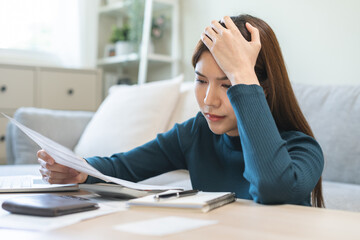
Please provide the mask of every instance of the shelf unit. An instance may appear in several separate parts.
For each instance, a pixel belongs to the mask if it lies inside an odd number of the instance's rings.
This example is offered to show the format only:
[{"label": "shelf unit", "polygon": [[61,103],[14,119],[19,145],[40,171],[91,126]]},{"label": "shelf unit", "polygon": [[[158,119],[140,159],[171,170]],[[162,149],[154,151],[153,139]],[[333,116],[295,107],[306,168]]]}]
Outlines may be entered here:
[{"label": "shelf unit", "polygon": [[[98,10],[98,47],[97,51],[98,58],[97,63],[98,67],[103,69],[104,76],[105,92],[112,85],[117,84],[117,80],[125,77],[130,78],[132,83],[142,84],[148,82],[170,78],[176,76],[179,72],[179,4],[178,0],[142,0],[144,4],[143,15],[144,13],[144,20],[142,24],[141,42],[136,51],[129,54],[119,55],[109,57],[105,56],[104,49],[107,44],[111,34],[111,29],[113,25],[121,26],[128,15],[126,10],[133,1],[129,0],[120,0],[114,3],[101,5]],[[157,17],[161,15],[165,16],[166,23],[162,38],[158,39],[152,39],[151,34],[153,17]]]}]

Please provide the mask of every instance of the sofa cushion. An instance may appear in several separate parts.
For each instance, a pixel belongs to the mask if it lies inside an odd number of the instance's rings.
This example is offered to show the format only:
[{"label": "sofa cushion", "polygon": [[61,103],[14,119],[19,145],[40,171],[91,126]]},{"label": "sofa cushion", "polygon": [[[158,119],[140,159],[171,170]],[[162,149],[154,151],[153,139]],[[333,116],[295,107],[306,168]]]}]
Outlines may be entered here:
[{"label": "sofa cushion", "polygon": [[[33,108],[19,108],[14,115],[14,119],[28,127],[51,139],[55,140],[59,143],[71,149],[73,149],[79,140],[81,134],[93,115],[93,112],[79,111],[67,111]],[[7,136],[10,136],[7,140],[8,161],[9,164],[32,164],[37,163],[37,159],[36,152],[41,149],[38,145],[13,124],[9,124],[8,129]]]},{"label": "sofa cushion", "polygon": [[341,210],[356,211],[360,212],[360,185],[354,184],[339,183],[337,182],[323,181],[323,194],[325,202],[325,207],[329,209],[336,209]]},{"label": "sofa cushion", "polygon": [[199,107],[195,98],[194,83],[193,81],[189,82],[185,82],[181,85],[179,98],[174,111],[172,115],[168,124],[167,129],[170,130],[175,124],[176,123],[181,123],[191,118],[196,116],[197,112],[199,111]]},{"label": "sofa cushion", "polygon": [[178,99],[180,86],[183,78],[184,77],[180,76],[175,79],[150,83],[140,85],[126,86],[122,85],[111,87],[109,95],[103,102],[95,114],[83,133],[78,144],[75,148],[75,153],[83,157],[100,156],[109,156],[114,153],[122,152],[130,150],[155,138],[157,133],[164,132],[171,115]]},{"label": "sofa cushion", "polygon": [[296,95],[303,112],[313,130],[315,137],[320,144],[324,153],[325,161],[325,166],[322,179],[326,180],[360,184],[360,149],[359,145],[360,139],[360,127],[359,123],[360,117],[360,86],[323,86],[295,84],[294,89]]}]

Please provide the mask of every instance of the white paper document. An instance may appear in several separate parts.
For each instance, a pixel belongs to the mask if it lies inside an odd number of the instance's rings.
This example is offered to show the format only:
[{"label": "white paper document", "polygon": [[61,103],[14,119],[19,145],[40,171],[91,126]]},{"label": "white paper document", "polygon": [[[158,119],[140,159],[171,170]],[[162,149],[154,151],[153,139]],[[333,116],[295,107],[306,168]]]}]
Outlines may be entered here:
[{"label": "white paper document", "polygon": [[180,217],[170,216],[166,217],[160,218],[129,223],[118,225],[114,227],[117,230],[137,234],[153,236],[162,236],[181,232],[215,224],[219,221],[213,220],[205,220],[188,218]]},{"label": "white paper document", "polygon": [[166,186],[159,186],[139,184],[105,175],[100,172],[89,164],[82,158],[78,156],[71,150],[52,140],[25,126],[14,119],[4,114],[3,115],[7,118],[15,125],[34,141],[43,149],[58,163],[74,169],[78,171],[100,179],[106,182],[113,182],[125,187],[140,190],[159,190],[178,189],[182,189],[178,187]]}]

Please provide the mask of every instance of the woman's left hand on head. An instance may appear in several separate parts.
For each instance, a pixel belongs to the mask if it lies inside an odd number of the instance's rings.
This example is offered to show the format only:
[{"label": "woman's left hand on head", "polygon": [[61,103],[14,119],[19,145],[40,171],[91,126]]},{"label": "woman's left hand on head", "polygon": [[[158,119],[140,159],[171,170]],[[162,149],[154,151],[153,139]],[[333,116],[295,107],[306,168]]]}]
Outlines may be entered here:
[{"label": "woman's left hand on head", "polygon": [[218,21],[212,21],[210,26],[206,27],[200,38],[210,51],[219,66],[230,80],[233,85],[242,83],[243,84],[255,84],[260,85],[255,73],[254,69],[258,55],[260,51],[261,47],[260,37],[258,29],[246,22],[246,27],[251,34],[251,40],[250,42],[245,39],[237,27],[229,16],[225,16],[223,21],[227,28],[223,27]]}]

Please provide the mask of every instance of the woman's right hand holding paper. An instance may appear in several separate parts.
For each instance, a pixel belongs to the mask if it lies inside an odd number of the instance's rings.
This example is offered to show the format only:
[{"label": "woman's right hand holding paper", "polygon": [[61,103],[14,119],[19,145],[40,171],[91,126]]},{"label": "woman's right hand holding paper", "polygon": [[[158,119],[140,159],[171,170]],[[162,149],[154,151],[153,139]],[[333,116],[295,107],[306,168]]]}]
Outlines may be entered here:
[{"label": "woman's right hand holding paper", "polygon": [[40,168],[39,170],[42,176],[43,180],[51,184],[63,184],[80,183],[84,183],[89,175],[76,171],[76,170],[60,164],[56,163],[54,159],[44,150],[37,151],[38,160],[40,164]]}]

